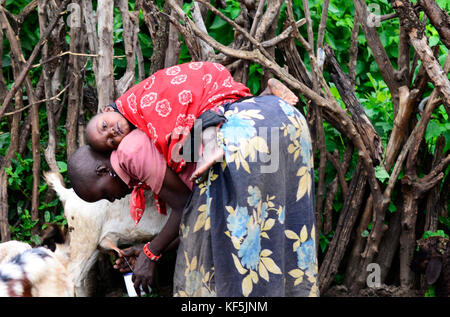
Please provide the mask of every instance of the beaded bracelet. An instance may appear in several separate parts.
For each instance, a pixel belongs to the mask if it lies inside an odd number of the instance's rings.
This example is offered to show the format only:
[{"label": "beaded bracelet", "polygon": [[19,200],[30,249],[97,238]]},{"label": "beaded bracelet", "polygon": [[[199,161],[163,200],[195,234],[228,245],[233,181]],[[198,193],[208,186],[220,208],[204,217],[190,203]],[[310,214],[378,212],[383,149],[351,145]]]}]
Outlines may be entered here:
[{"label": "beaded bracelet", "polygon": [[149,242],[145,244],[143,250],[146,256],[151,260],[156,262],[157,261],[161,258],[162,254],[158,255],[158,256],[153,254],[149,249],[150,242]]}]

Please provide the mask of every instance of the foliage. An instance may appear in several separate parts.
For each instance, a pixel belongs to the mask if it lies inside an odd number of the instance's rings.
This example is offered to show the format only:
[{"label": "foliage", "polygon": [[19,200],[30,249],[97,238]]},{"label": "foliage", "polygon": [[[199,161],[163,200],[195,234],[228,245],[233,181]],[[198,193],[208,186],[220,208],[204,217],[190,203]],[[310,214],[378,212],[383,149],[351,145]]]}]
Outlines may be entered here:
[{"label": "foliage", "polygon": [[424,233],[422,238],[425,239],[429,238],[430,237],[438,236],[443,237],[448,239],[450,237],[442,230],[437,230],[436,232],[428,231],[427,231]]}]

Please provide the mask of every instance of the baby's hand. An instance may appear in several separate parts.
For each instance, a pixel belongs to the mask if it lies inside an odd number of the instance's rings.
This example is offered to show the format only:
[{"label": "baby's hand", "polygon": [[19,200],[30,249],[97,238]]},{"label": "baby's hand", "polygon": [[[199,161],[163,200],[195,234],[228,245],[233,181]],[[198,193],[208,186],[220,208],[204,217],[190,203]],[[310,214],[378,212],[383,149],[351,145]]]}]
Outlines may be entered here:
[{"label": "baby's hand", "polygon": [[222,162],[224,154],[224,150],[220,147],[213,143],[215,146],[208,149],[208,146],[205,146],[204,150],[201,157],[197,163],[196,169],[190,178],[190,181],[194,181],[205,176],[210,167],[214,165],[217,162]]}]

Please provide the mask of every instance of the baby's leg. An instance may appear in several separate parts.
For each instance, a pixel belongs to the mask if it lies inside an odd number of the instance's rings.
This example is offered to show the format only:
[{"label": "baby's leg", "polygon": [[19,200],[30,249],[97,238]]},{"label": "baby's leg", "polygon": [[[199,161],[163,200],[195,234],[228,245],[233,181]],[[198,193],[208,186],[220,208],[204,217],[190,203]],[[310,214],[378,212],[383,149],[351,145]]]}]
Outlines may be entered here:
[{"label": "baby's leg", "polygon": [[202,133],[202,140],[203,150],[197,163],[196,169],[189,180],[193,181],[202,176],[206,173],[211,166],[217,162],[221,162],[224,155],[224,150],[218,146],[216,138],[216,127],[212,126],[205,129]]},{"label": "baby's leg", "polygon": [[286,86],[281,82],[274,78],[268,79],[268,83],[266,89],[259,95],[267,95],[271,94],[281,98],[291,105],[295,105],[298,101],[298,97]]}]

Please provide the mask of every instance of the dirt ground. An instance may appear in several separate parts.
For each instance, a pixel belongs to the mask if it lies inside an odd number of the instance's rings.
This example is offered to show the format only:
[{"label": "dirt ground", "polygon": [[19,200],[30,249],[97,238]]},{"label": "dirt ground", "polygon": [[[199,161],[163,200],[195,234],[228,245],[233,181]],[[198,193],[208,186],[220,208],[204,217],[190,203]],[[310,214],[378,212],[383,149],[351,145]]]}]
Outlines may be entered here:
[{"label": "dirt ground", "polygon": [[[94,297],[128,297],[122,273],[112,268],[112,264],[113,260],[109,254],[101,254],[97,263],[91,273],[95,276]],[[382,284],[379,288],[367,288],[363,289],[356,295],[350,294],[349,290],[343,285],[336,285],[329,288],[325,293],[321,294],[321,297],[424,297],[424,291],[407,289],[398,286]],[[173,273],[175,262],[175,253],[159,263],[157,275],[157,285],[154,289],[151,296],[162,297],[172,297],[172,281],[171,277]]]},{"label": "dirt ground", "polygon": [[394,286],[382,284],[379,288],[367,288],[363,289],[356,295],[351,295],[348,290],[345,286],[341,285],[332,286],[328,291],[320,295],[323,297],[424,297],[424,291],[407,289],[398,286]]},{"label": "dirt ground", "polygon": [[[115,257],[107,253],[101,253],[97,262],[89,274],[94,284],[90,287],[93,291],[92,297],[128,297],[125,284],[123,277],[123,274],[113,268],[113,264]],[[175,263],[175,253],[173,254],[167,254],[165,258],[161,258],[158,264],[156,275],[156,284],[150,296],[163,297],[171,297],[172,291],[172,279]]]}]

